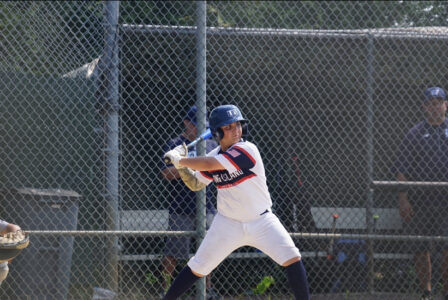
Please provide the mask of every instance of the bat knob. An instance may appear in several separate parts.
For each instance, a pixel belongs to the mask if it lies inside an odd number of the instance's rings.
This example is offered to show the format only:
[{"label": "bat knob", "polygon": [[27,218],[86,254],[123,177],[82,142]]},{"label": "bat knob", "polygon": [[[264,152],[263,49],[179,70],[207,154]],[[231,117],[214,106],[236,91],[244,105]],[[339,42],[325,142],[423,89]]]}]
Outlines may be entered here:
[{"label": "bat knob", "polygon": [[165,156],[164,161],[166,164],[171,164],[171,160],[167,157],[166,158]]}]

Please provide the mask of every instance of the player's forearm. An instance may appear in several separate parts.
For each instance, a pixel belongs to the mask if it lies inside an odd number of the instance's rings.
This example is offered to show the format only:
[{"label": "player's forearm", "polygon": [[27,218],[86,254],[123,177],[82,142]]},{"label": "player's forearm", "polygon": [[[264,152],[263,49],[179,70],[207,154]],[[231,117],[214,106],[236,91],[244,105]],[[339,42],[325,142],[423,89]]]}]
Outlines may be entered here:
[{"label": "player's forearm", "polygon": [[224,170],[225,168],[220,164],[216,158],[212,157],[196,157],[188,158],[189,157],[180,159],[179,164],[181,166],[187,167],[191,169],[201,171],[220,170]]},{"label": "player's forearm", "polygon": [[[398,194],[398,198],[400,202],[407,201],[408,199],[408,193],[406,192],[399,192]],[[398,173],[397,176],[397,180],[400,181],[408,181],[405,175],[401,173]]]}]

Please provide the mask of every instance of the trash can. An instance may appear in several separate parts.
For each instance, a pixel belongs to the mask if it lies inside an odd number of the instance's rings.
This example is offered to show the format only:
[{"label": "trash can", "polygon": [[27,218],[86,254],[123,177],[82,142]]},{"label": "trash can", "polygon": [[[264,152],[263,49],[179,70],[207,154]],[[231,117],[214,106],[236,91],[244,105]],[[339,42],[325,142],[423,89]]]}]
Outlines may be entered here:
[{"label": "trash can", "polygon": [[[3,282],[1,299],[34,299],[39,300],[66,299],[69,287],[74,238],[69,236],[54,235],[30,234],[30,245],[10,264],[10,272],[7,279]],[[78,213],[78,202],[81,197],[77,192],[58,189],[44,189],[22,188],[16,189],[2,190],[0,199],[1,211],[0,218],[20,226],[24,231],[31,230],[76,230]]]}]

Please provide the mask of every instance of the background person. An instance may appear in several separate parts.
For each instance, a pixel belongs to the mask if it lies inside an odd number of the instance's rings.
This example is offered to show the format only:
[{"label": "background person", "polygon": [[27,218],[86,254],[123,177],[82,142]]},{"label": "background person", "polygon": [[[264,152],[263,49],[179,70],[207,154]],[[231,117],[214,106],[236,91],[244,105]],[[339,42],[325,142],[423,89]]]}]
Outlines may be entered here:
[{"label": "background person", "polygon": [[[448,121],[446,117],[447,105],[445,91],[439,87],[432,87],[424,90],[424,100],[422,106],[425,119],[410,129],[401,144],[395,165],[398,181],[448,181]],[[398,192],[400,214],[404,221],[404,229],[406,234],[415,235],[424,235],[428,236],[437,235],[448,236],[448,194],[438,189],[422,190],[413,189],[407,192]],[[424,242],[412,242],[409,248],[414,250],[414,263],[422,294],[422,299],[431,299],[432,288],[431,283],[432,270],[430,252],[434,243]],[[443,245],[441,270],[442,270],[443,291],[446,299],[448,299],[448,245]]]},{"label": "background person", "polygon": [[[168,200],[169,202],[169,229],[173,231],[190,231],[195,230],[196,218],[196,192],[192,191],[183,183],[177,170],[172,164],[167,165],[163,162],[161,173],[163,178],[170,181]],[[164,285],[164,289],[168,288],[179,259],[188,259],[190,253],[191,237],[169,237],[167,239],[162,262]],[[184,143],[188,144],[197,137],[196,118],[197,108],[193,105],[188,111],[183,120],[184,130],[182,134],[175,138],[168,141],[164,148],[164,153]],[[213,191],[207,187],[206,197],[207,225],[209,226],[216,212],[215,208],[212,202],[214,195]],[[210,277],[207,277],[207,286],[209,298],[218,297],[217,293],[211,289],[211,284]],[[206,153],[218,146],[216,142],[212,140],[206,140]],[[196,147],[192,147],[188,153],[189,157],[196,157]]]}]

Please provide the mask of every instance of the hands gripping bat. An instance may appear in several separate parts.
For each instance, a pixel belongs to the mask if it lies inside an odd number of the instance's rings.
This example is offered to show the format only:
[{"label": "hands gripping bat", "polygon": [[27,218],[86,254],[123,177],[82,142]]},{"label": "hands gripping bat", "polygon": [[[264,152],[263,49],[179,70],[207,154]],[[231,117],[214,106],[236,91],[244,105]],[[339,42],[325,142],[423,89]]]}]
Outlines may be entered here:
[{"label": "hands gripping bat", "polygon": [[[193,141],[187,145],[187,149],[189,149],[199,143],[200,141],[210,139],[212,136],[211,130],[209,129],[208,129],[197,138]],[[170,164],[171,162],[169,158],[165,157],[164,160],[164,161],[166,164]]]}]

